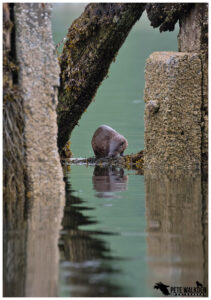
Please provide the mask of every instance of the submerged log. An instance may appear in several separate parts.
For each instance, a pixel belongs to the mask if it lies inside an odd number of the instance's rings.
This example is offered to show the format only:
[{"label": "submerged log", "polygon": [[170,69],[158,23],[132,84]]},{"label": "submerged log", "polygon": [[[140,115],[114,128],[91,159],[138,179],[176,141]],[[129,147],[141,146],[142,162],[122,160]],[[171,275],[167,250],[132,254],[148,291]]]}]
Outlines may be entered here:
[{"label": "submerged log", "polygon": [[130,4],[122,3],[92,3],[87,6],[83,14],[77,19],[73,23],[69,30],[62,54],[60,58],[61,74],[61,84],[59,92],[59,102],[57,110],[58,116],[58,145],[60,153],[67,142],[73,129],[92,100],[101,82],[107,74],[110,64],[115,58],[119,49],[125,40],[134,23],[140,18],[145,8],[145,3]]}]

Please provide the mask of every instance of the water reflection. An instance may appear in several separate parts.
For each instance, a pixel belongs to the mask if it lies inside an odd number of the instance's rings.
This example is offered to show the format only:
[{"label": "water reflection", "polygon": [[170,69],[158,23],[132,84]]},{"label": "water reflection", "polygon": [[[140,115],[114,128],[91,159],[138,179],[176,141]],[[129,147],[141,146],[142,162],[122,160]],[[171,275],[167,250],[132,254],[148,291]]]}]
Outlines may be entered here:
[{"label": "water reflection", "polygon": [[4,240],[3,257],[4,261],[3,270],[3,284],[4,288],[3,293],[5,297],[54,297],[58,295],[58,264],[59,260],[58,241],[64,202],[64,196],[59,197],[57,192],[52,191],[52,193],[46,190],[46,194],[34,194],[33,198],[23,199],[23,202],[19,201],[15,203],[4,202],[4,219],[3,236]]},{"label": "water reflection", "polygon": [[[24,200],[17,202],[15,206],[14,203],[4,203],[3,236],[3,295],[7,297],[13,297],[15,296],[20,297],[24,295],[25,283],[25,277],[26,267],[25,263],[26,255],[25,248],[26,250],[26,242],[27,230],[25,222],[24,213]],[[16,213],[13,212],[16,211]]]},{"label": "water reflection", "polygon": [[[12,205],[5,203],[4,216],[4,296],[55,296],[106,297],[113,296],[126,297],[161,296],[161,292],[153,288],[156,283],[161,282],[170,286],[196,286],[196,281],[201,282],[204,286],[208,286],[208,244],[207,225],[208,221],[207,188],[207,178],[198,173],[166,172],[147,170],[144,176],[138,176],[130,171],[125,175],[123,170],[112,168],[95,168],[95,170],[81,166],[73,166],[71,174],[67,170],[66,179],[66,202],[59,241],[60,259],[60,271],[59,294],[57,294],[58,280],[58,251],[57,244],[63,207],[61,199],[49,199],[39,196],[33,201],[28,201],[27,206],[20,202]],[[77,190],[81,189],[80,198],[72,188],[70,181]],[[130,184],[127,183],[130,175]],[[144,191],[144,178],[145,182],[145,194]]]},{"label": "water reflection", "polygon": [[128,176],[124,175],[124,171],[122,168],[108,167],[104,167],[96,166],[93,175],[93,186],[96,191],[97,191],[96,196],[100,198],[113,198],[114,196],[113,192],[123,191],[128,189],[127,188]]},{"label": "water reflection", "polygon": [[[197,173],[185,173],[182,171],[172,172],[164,173],[166,172],[147,170],[145,174],[146,200],[147,236],[147,250],[150,271],[148,284],[152,287],[157,282],[161,282],[170,286],[179,286],[183,287],[188,286],[196,286],[196,281],[201,282],[204,286],[208,287],[207,276],[208,263],[207,234],[207,182],[206,178],[202,180],[201,174]],[[154,295],[161,295],[159,291],[154,290]]]},{"label": "water reflection", "polygon": [[[111,275],[116,274],[121,274],[122,271],[112,266],[112,261],[119,259],[112,256],[110,249],[103,239],[103,235],[109,235],[114,233],[102,231],[95,231],[81,230],[78,226],[97,223],[97,221],[85,216],[82,211],[91,209],[82,199],[73,195],[73,191],[68,177],[66,180],[66,203],[64,211],[64,215],[62,224],[63,226],[61,233],[59,246],[60,250],[60,273],[62,287],[60,292],[61,296],[84,297],[94,297],[103,296],[101,297],[127,296],[123,288],[112,282]],[[93,185],[97,192],[97,197],[107,197],[109,192],[114,191],[119,191],[126,188],[126,183],[127,179],[121,170],[101,168],[96,167],[93,176]]]}]

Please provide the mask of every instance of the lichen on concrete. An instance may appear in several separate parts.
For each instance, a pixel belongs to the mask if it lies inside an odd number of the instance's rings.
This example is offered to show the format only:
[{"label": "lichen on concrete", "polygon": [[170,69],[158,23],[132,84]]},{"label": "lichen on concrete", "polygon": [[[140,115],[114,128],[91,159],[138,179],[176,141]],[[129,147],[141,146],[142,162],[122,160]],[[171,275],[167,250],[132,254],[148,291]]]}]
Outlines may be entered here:
[{"label": "lichen on concrete", "polygon": [[[16,52],[19,69],[18,72],[18,85],[21,92],[24,117],[24,131],[25,159],[27,179],[26,186],[26,199],[27,207],[31,206],[30,214],[27,219],[27,252],[32,254],[26,258],[26,271],[24,296],[57,296],[57,275],[58,270],[57,265],[59,257],[57,244],[63,209],[65,198],[64,189],[63,174],[57,147],[57,118],[56,114],[57,98],[57,91],[59,84],[59,75],[60,71],[52,38],[51,25],[51,5],[43,3],[17,3],[14,8],[15,22]],[[45,259],[47,253],[49,259]]]},{"label": "lichen on concrete", "polygon": [[[35,193],[49,193],[44,186],[52,183],[49,177],[55,178],[54,181],[61,181],[62,176],[56,144],[57,133],[56,116],[57,94],[57,89],[59,85],[59,68],[52,39],[50,16],[51,8],[49,4],[24,4],[15,4],[16,43],[17,53],[17,58],[19,65],[19,86],[22,92],[25,121],[25,138],[27,165],[29,176]],[[57,193],[62,193],[59,187]],[[39,185],[43,184],[43,189]]]},{"label": "lichen on concrete", "polygon": [[[145,153],[144,164],[145,168],[201,168],[201,79],[202,75],[201,68],[201,61],[198,54],[192,53],[168,52],[155,52],[147,59],[145,71],[145,101],[146,105],[145,114]],[[154,113],[149,110],[148,105],[151,100],[159,104],[159,110]]]}]

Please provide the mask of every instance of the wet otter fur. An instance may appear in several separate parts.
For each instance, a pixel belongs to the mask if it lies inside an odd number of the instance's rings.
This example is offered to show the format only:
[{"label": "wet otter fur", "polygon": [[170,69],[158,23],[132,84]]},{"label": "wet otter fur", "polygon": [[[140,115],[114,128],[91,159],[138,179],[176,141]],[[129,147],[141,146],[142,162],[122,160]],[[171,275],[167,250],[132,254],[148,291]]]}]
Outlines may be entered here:
[{"label": "wet otter fur", "polygon": [[105,125],[101,125],[95,132],[93,136],[91,144],[96,157],[96,158],[109,157],[117,157],[120,155],[122,156],[125,149],[127,148],[128,144],[127,140],[120,134],[109,126]]}]

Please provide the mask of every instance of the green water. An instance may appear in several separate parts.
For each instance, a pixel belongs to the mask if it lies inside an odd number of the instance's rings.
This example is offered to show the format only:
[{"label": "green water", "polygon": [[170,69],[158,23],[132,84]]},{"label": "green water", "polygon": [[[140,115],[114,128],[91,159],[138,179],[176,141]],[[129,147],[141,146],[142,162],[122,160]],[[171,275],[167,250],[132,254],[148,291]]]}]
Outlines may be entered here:
[{"label": "green water", "polygon": [[[201,228],[201,220],[202,206],[197,211],[199,215],[195,218],[189,204],[185,207],[185,202],[187,198],[200,204],[200,193],[196,196],[194,190],[199,190],[200,178],[196,182],[195,178],[171,177],[150,174],[146,176],[137,175],[135,171],[119,170],[106,170],[102,172],[91,167],[81,166],[71,166],[71,170],[66,173],[66,203],[60,238],[60,273],[59,296],[102,296],[106,297],[117,296],[141,297],[146,296],[161,296],[161,291],[153,289],[154,283],[161,281],[172,286],[192,286],[195,280],[203,281],[206,271],[204,260],[206,256],[201,247],[201,232],[195,240],[195,228]],[[89,157],[94,155],[91,146],[91,139],[94,132],[99,125],[106,124],[112,127],[126,137],[129,145],[125,153],[134,153],[144,149],[144,69],[146,60],[153,51],[177,51],[177,43],[178,25],[174,32],[160,34],[158,29],[151,28],[145,13],[133,28],[119,52],[115,62],[111,65],[108,78],[104,80],[97,93],[95,99],[81,118],[78,127],[74,129],[71,138],[71,147],[74,157]],[[84,5],[55,4],[53,12],[53,36],[56,43],[64,37],[71,22],[83,11]],[[186,225],[180,218],[184,206],[189,217]],[[175,211],[175,203],[171,203],[174,195],[183,201],[178,203]],[[191,245],[194,256],[187,255]],[[181,223],[187,230],[183,232],[181,228]],[[191,227],[193,219],[196,227]],[[171,185],[176,179],[177,185]],[[166,208],[164,203],[170,203]]]},{"label": "green water", "polygon": [[[69,202],[65,205],[68,212],[74,209],[75,214],[71,215],[78,223],[74,228],[75,232],[74,239],[69,230],[73,226],[67,223],[68,215],[66,213],[63,223],[63,231],[61,237],[61,244],[64,245],[64,253],[69,252],[67,249],[74,253],[74,243],[82,253],[81,255],[72,255],[71,264],[68,264],[67,255],[63,259],[60,272],[61,282],[60,294],[64,296],[70,295],[73,287],[71,283],[71,276],[75,278],[73,296],[77,295],[76,290],[82,296],[131,296],[150,295],[152,290],[147,287],[146,278],[147,269],[146,254],[146,234],[144,180],[144,176],[136,176],[134,171],[124,171],[124,175],[115,170],[116,175],[111,175],[112,171],[110,172],[110,176],[93,175],[94,167],[76,166],[71,166],[71,171],[67,175],[67,181],[75,190],[68,189],[67,198]],[[85,281],[81,279],[86,271],[86,267],[84,265],[89,262],[93,266],[98,266],[90,270]],[[112,289],[108,290],[109,282],[116,287]],[[93,255],[93,251],[100,246],[98,253]],[[80,242],[80,237],[83,232],[83,242]],[[90,238],[94,240],[92,245],[90,245]],[[102,267],[106,265],[109,272]],[[76,277],[74,273],[78,273],[81,275]],[[107,184],[103,187],[103,183],[109,183]],[[94,283],[92,280],[93,276],[95,279]]]}]

